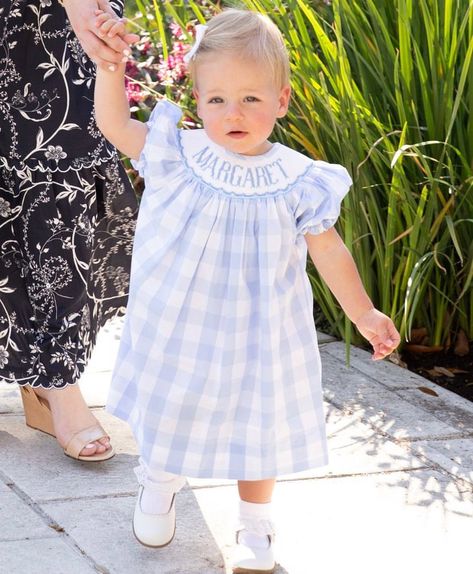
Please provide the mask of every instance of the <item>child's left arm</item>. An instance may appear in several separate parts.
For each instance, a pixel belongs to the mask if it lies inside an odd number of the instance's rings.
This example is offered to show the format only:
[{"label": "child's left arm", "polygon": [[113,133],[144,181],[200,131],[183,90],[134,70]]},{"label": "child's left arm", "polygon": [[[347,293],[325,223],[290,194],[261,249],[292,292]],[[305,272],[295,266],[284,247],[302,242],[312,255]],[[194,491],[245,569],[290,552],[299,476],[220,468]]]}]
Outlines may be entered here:
[{"label": "child's left arm", "polygon": [[390,354],[399,345],[400,337],[391,319],[374,308],[373,304],[364,288],[353,258],[335,229],[331,228],[327,231],[318,235],[305,234],[309,254],[316,268],[338,301],[349,318],[357,327],[360,332],[372,345],[374,349],[373,359],[378,360]]}]

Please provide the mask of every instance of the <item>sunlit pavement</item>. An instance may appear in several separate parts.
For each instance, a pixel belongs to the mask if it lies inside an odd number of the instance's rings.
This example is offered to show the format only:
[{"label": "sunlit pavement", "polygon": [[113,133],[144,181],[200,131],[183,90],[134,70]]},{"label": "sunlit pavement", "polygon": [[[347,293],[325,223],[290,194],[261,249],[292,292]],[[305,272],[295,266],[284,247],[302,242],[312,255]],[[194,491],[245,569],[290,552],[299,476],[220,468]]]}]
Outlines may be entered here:
[{"label": "sunlit pavement", "polygon": [[[473,403],[389,362],[375,363],[365,351],[351,348],[350,367],[346,365],[345,344],[321,337],[327,424],[331,459],[328,468],[280,478],[275,495],[277,574],[401,574],[471,572],[471,545],[473,530]],[[149,549],[138,544],[131,533],[131,520],[137,487],[133,471],[137,461],[137,449],[128,427],[103,410],[122,322],[116,319],[103,330],[81,385],[87,401],[112,437],[117,454],[111,461],[97,464],[76,462],[64,456],[53,438],[25,427],[18,388],[4,384],[0,388],[0,572],[11,574],[213,574],[230,572],[228,562],[234,537],[236,492],[232,481],[191,480],[177,498],[178,521],[175,540],[164,549]]]}]

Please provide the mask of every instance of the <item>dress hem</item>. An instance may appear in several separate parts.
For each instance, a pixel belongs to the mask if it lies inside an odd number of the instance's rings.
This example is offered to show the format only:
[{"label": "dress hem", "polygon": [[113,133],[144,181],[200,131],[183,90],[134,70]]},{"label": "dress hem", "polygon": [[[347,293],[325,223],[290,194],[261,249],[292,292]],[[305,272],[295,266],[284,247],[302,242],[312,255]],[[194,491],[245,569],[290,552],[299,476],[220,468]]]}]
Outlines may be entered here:
[{"label": "dress hem", "polygon": [[[305,472],[328,465],[329,462],[328,451],[326,447],[319,456],[313,457],[309,460],[300,461],[296,461],[289,467],[283,468],[273,473],[265,473],[264,475],[256,474],[237,475],[202,471],[195,472],[195,470],[174,467],[170,465],[163,465],[159,467],[154,466],[145,461],[146,465],[154,470],[164,471],[188,478],[205,479],[238,480],[252,481],[263,480]],[[108,404],[105,407],[105,411],[122,420],[129,425],[136,439],[135,426],[132,424],[130,415],[118,411]],[[143,453],[139,454],[143,459]]]}]

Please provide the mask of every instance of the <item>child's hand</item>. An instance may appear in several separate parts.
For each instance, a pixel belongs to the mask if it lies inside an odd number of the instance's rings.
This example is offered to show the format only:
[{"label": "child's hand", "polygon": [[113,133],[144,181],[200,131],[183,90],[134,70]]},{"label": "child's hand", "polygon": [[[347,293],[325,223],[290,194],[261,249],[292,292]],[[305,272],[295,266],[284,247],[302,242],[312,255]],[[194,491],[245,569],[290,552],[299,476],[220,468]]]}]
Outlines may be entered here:
[{"label": "child's hand", "polygon": [[118,35],[120,38],[124,39],[128,34],[126,28],[126,19],[117,16],[101,10],[96,10],[95,12],[96,16],[95,25],[98,29],[98,35],[102,38],[112,38]]},{"label": "child's hand", "polygon": [[374,350],[373,360],[378,360],[382,359],[394,351],[399,344],[400,340],[400,336],[395,327],[391,319],[376,309],[373,308],[361,315],[357,320],[355,324],[360,332],[371,344]]}]

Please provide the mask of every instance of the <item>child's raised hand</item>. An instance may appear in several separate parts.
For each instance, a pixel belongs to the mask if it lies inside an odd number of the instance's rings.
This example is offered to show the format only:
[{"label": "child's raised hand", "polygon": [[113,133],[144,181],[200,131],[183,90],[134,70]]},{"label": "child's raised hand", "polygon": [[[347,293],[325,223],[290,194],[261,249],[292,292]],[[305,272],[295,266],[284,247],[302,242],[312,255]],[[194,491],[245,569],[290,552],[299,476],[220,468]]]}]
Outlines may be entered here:
[{"label": "child's raised hand", "polygon": [[116,37],[117,35],[129,43],[130,43],[126,36],[137,36],[128,33],[126,29],[126,19],[117,16],[101,10],[95,10],[96,18],[95,25],[98,29],[98,36],[104,39]]},{"label": "child's raised hand", "polygon": [[379,311],[373,308],[361,315],[355,323],[360,333],[372,344],[374,351],[373,360],[380,360],[392,353],[399,344],[400,340],[400,336],[394,324],[390,318]]}]

